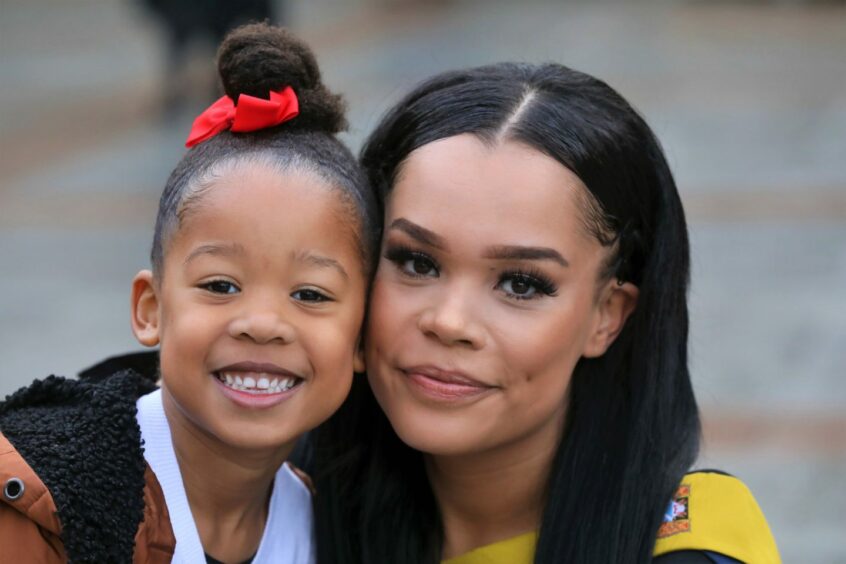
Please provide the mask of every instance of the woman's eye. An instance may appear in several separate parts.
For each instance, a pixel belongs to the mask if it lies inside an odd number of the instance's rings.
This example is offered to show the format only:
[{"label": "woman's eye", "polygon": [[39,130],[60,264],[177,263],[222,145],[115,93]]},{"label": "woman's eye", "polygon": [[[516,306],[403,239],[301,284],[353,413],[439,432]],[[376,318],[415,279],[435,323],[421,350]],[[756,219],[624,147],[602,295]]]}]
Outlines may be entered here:
[{"label": "woman's eye", "polygon": [[224,280],[214,280],[200,285],[201,288],[215,294],[236,294],[241,290],[234,283]]},{"label": "woman's eye", "polygon": [[305,302],[318,303],[332,300],[329,297],[319,291],[312,289],[302,289],[294,292],[290,295],[296,300]]},{"label": "woman's eye", "polygon": [[411,258],[410,258],[403,263],[402,268],[407,272],[416,276],[430,276],[438,274],[433,263],[429,260],[422,257],[416,256]]},{"label": "woman's eye", "polygon": [[524,277],[511,277],[513,278],[503,280],[500,284],[500,288],[508,294],[516,296],[522,299],[533,298],[538,289],[530,281]]},{"label": "woman's eye", "polygon": [[434,277],[439,274],[435,262],[429,257],[423,253],[406,249],[401,248],[397,249],[389,249],[385,256],[391,261],[404,273],[415,278]]},{"label": "woman's eye", "polygon": [[511,297],[518,299],[535,299],[545,295],[554,296],[557,290],[554,284],[550,281],[540,276],[529,275],[517,273],[504,276],[499,282],[497,287]]}]

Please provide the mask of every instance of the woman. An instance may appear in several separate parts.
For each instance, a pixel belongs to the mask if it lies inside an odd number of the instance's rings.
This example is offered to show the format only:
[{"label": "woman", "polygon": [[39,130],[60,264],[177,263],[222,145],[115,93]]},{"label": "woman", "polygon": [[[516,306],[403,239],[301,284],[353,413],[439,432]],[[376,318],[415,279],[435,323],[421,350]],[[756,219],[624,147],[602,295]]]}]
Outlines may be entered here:
[{"label": "woman", "polygon": [[413,563],[515,563],[691,561],[778,561],[778,554],[760,510],[739,480],[717,473],[685,475],[697,455],[700,426],[687,365],[689,247],[683,210],[675,184],[657,140],[643,120],[614,90],[595,78],[558,65],[501,64],[439,75],[419,86],[386,115],[363,149],[363,163],[384,204],[385,228],[365,339],[368,380],[360,378],[349,400],[316,439],[318,556],[322,562]]}]

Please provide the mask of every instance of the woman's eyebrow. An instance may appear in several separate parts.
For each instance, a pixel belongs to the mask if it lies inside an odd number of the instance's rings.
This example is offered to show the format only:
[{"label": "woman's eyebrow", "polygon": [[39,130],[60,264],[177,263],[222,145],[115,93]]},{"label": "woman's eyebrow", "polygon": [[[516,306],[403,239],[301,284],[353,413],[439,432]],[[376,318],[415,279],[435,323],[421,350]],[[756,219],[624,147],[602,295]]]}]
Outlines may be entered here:
[{"label": "woman's eyebrow", "polygon": [[551,260],[556,262],[565,267],[569,267],[569,263],[557,250],[546,247],[521,246],[516,245],[489,246],[483,257],[491,259],[514,260]]},{"label": "woman's eyebrow", "polygon": [[445,250],[447,246],[443,238],[431,231],[404,218],[398,218],[390,224],[389,229],[396,229],[402,231],[419,242],[441,250]]}]

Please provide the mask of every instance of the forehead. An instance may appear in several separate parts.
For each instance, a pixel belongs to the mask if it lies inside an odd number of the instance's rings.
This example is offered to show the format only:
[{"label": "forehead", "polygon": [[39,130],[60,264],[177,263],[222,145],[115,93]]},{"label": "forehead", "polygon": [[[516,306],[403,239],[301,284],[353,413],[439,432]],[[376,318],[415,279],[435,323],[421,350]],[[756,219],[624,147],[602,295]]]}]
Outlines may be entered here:
[{"label": "forehead", "polygon": [[400,216],[437,230],[478,237],[487,240],[514,237],[524,244],[541,243],[550,244],[552,238],[583,236],[580,196],[587,190],[577,176],[555,160],[523,144],[509,141],[488,145],[472,135],[465,134],[433,142],[414,151],[404,162],[388,204],[389,219]]},{"label": "forehead", "polygon": [[359,261],[355,236],[356,223],[339,191],[315,174],[294,170],[283,172],[262,164],[240,163],[225,170],[199,192],[190,204],[172,243],[171,252],[201,244],[205,241],[227,241],[236,242],[254,255],[272,258],[284,253],[298,252],[305,249],[340,255],[349,262]]}]

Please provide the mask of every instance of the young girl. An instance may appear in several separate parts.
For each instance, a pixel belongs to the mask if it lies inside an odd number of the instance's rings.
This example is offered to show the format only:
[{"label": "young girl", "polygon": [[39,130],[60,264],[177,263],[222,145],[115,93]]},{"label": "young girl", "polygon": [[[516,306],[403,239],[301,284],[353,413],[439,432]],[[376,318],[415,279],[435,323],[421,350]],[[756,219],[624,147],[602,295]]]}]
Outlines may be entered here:
[{"label": "young girl", "polygon": [[387,114],[365,145],[362,161],[385,206],[385,233],[370,302],[365,340],[368,380],[357,383],[347,403],[321,432],[316,451],[318,553],[324,563],[503,564],[726,562],[775,563],[779,557],[765,520],[749,491],[738,479],[715,472],[688,473],[698,449],[699,420],[687,366],[689,248],[683,209],[670,171],[652,131],[619,94],[597,79],[558,65],[498,65],[441,74],[419,86]]},{"label": "young girl", "polygon": [[324,88],[314,57],[308,47],[279,28],[253,24],[232,32],[220,47],[219,68],[226,94],[196,120],[187,144],[192,147],[171,175],[160,201],[152,252],[152,270],[141,270],[132,283],[132,329],[141,344],[160,347],[161,388],[133,370],[114,370],[115,360],[75,381],[52,377],[12,394],[0,407],[0,487],[4,487],[0,515],[0,548],[3,562],[200,562],[307,563],[313,561],[310,491],[286,461],[298,437],[330,416],[347,396],[354,372],[363,370],[358,340],[378,230],[375,202],[351,154],[333,135],[345,126],[341,99]]}]

